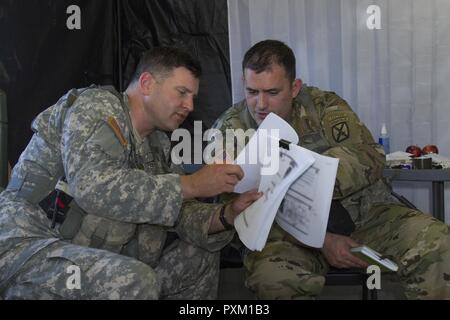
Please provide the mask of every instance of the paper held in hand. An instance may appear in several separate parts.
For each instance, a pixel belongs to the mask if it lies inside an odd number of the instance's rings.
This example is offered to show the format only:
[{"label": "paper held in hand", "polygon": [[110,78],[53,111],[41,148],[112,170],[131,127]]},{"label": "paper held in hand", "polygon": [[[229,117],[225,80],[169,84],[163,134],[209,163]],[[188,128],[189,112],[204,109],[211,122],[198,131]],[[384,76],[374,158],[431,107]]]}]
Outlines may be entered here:
[{"label": "paper held in hand", "polygon": [[[255,188],[264,193],[264,196],[254,203],[235,219],[234,225],[243,244],[251,250],[261,251],[265,246],[274,218],[280,226],[305,245],[318,248],[323,246],[339,160],[334,158],[323,156],[296,145],[299,139],[293,128],[281,118],[272,113],[265,120],[234,162],[240,164],[245,174],[244,178],[236,187],[235,192],[241,193]],[[265,149],[257,151],[270,156],[270,161],[278,164],[278,170],[272,174],[262,174],[268,165],[266,161],[255,164],[248,164],[242,165],[243,159],[250,154],[252,145]],[[261,134],[261,129],[270,130],[279,129],[279,137],[274,137],[267,134]],[[280,147],[279,139],[295,142]],[[261,143],[257,141],[262,139],[266,139]]]}]

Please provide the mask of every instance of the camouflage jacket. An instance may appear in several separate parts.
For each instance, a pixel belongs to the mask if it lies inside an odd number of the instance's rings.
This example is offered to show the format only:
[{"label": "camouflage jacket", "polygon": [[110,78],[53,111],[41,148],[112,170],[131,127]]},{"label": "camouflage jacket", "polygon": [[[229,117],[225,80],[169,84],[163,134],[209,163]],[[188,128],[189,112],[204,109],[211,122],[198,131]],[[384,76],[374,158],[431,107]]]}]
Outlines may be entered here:
[{"label": "camouflage jacket", "polygon": [[[314,87],[303,86],[299,94],[293,101],[292,113],[289,123],[296,131],[300,139],[299,145],[308,149],[324,155],[340,159],[334,192],[334,199],[338,199],[350,213],[355,223],[360,222],[360,215],[377,202],[385,203],[390,202],[397,203],[396,199],[391,196],[389,188],[382,179],[385,157],[382,147],[375,142],[370,132],[345,101],[333,92],[326,92]],[[242,100],[226,111],[215,123],[212,127],[220,130],[225,138],[227,129],[256,129],[257,125],[247,108],[246,101]],[[235,151],[240,152],[244,146],[234,143]],[[233,151],[227,151],[228,156]]]},{"label": "camouflage jacket", "polygon": [[[181,239],[212,251],[220,249],[232,238],[232,232],[224,232],[214,235],[207,235],[213,213],[217,208],[218,204],[205,204],[194,201],[183,201],[179,173],[173,173],[167,160],[170,143],[165,133],[156,131],[145,139],[138,138],[132,127],[128,112],[123,106],[117,96],[103,89],[89,89],[82,92],[69,109],[64,107],[64,101],[71,98],[69,94],[63,97],[58,103],[41,113],[31,125],[35,133],[12,173],[17,185],[9,187],[2,197],[8,207],[15,204],[4,199],[23,202],[17,195],[23,189],[40,190],[35,197],[39,198],[53,190],[57,180],[65,174],[72,195],[77,203],[86,213],[79,230],[72,242],[79,245],[96,247],[132,256],[152,266],[156,265],[163,248],[168,231],[176,232]],[[41,223],[42,234],[26,233],[33,228],[31,220],[21,223],[22,236],[60,236],[50,230],[48,221],[41,217],[46,214],[33,202],[33,213]],[[5,240],[6,230],[0,230],[0,241]],[[12,213],[0,210],[0,216]]]}]

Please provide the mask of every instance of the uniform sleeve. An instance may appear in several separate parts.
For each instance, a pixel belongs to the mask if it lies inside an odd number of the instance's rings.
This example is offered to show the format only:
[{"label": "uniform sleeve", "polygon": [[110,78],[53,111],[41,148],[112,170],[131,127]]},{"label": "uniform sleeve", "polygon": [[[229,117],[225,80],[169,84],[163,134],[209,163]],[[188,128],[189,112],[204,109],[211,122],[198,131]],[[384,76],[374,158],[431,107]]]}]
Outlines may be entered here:
[{"label": "uniform sleeve", "polygon": [[[231,241],[235,231],[225,231],[210,235],[209,232],[211,221],[215,213],[223,204],[210,204],[201,202],[194,200],[189,200],[184,202],[176,228],[176,232],[181,239],[211,252],[217,251],[221,249]],[[208,146],[210,148],[216,150],[214,147],[217,142],[213,137],[215,131],[210,129],[208,139],[210,142]],[[215,154],[215,152],[211,152],[207,157],[207,161],[214,162],[218,155]],[[219,151],[220,155],[223,152]]]},{"label": "uniform sleeve", "polygon": [[[230,162],[234,161],[256,131],[256,130],[243,121],[239,118],[246,115],[246,107],[242,102],[238,105],[236,105],[226,111],[216,120],[207,136],[207,141],[209,142],[205,151],[206,160],[212,161],[225,161]],[[237,138],[234,134],[236,134],[236,130],[241,130],[242,136],[241,138]]]},{"label": "uniform sleeve", "polygon": [[[217,119],[211,128],[207,133],[206,139],[208,143],[204,153],[205,158],[205,162],[209,164],[219,162],[219,163],[229,161],[227,160],[233,161],[235,157],[233,152],[231,150],[229,156],[227,148],[231,146],[226,144],[226,129],[230,128],[226,126],[226,121],[225,123],[222,116],[221,118]],[[231,147],[235,147],[232,144]]]},{"label": "uniform sleeve", "polygon": [[234,235],[234,231],[225,231],[210,235],[208,234],[212,218],[214,214],[222,205],[220,204],[210,204],[199,202],[195,200],[190,200],[184,202],[176,228],[176,232],[181,239],[211,252],[217,251],[221,249],[231,241]]},{"label": "uniform sleeve", "polygon": [[79,205],[87,212],[119,221],[131,223],[146,223],[167,226],[173,226],[179,214],[182,204],[182,197],[180,176],[175,174],[151,175],[142,170],[128,168],[127,161],[128,151],[105,119],[103,108],[105,109],[104,101],[97,100],[83,101],[80,96],[81,101],[72,107],[64,125],[62,141],[62,152],[63,162],[70,189]]},{"label": "uniform sleeve", "polygon": [[326,93],[324,100],[325,107],[322,111],[322,125],[325,136],[332,148],[325,151],[323,155],[339,158],[339,164],[334,193],[334,198],[337,199],[343,198],[360,190],[374,183],[378,180],[382,178],[383,170],[385,163],[385,156],[382,148],[374,140],[370,132],[348,105],[345,101],[333,93]]}]

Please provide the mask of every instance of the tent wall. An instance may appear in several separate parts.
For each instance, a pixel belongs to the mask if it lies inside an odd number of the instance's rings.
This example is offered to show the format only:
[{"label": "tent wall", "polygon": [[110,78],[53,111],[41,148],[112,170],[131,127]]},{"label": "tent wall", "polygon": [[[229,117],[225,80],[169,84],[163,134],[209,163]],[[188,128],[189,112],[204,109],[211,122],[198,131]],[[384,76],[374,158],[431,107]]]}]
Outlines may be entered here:
[{"label": "tent wall", "polygon": [[[114,84],[118,90],[125,87],[141,53],[145,50],[159,45],[174,45],[186,48],[201,61],[204,73],[195,110],[183,125],[192,130],[193,120],[202,120],[206,128],[231,104],[231,87],[229,63],[227,0],[195,0],[191,1],[155,0],[112,1],[108,0],[3,0],[0,4],[0,87],[6,92],[8,100],[9,162],[15,163],[31,137],[30,125],[35,116],[57,101],[59,97],[73,87],[83,87],[92,84]],[[72,5],[77,5],[81,12],[81,30],[68,30],[66,23],[71,16],[66,9]]]},{"label": "tent wall", "polygon": [[124,87],[126,87],[138,61],[140,54],[145,50],[157,46],[174,46],[186,49],[195,57],[199,59],[202,66],[203,73],[200,83],[199,95],[195,105],[195,110],[188,117],[182,126],[193,133],[194,121],[202,121],[202,132],[208,129],[224,110],[231,106],[231,83],[229,63],[229,50],[227,0],[168,0],[156,1],[134,0],[120,2],[121,6],[122,44],[122,57],[124,68]]},{"label": "tent wall", "polygon": [[[114,9],[114,2],[107,0],[85,1],[65,0],[42,1],[38,0],[16,0],[14,1],[2,1],[0,5],[0,62],[4,67],[4,75],[0,83],[0,87],[6,92],[8,101],[9,142],[8,153],[11,164],[15,163],[31,136],[30,124],[36,115],[54,103],[71,88],[88,86],[93,83],[106,84],[113,84],[117,81],[115,77],[116,44]],[[67,9],[70,5],[78,5],[81,9],[81,30],[68,30],[66,23],[68,18]]]}]

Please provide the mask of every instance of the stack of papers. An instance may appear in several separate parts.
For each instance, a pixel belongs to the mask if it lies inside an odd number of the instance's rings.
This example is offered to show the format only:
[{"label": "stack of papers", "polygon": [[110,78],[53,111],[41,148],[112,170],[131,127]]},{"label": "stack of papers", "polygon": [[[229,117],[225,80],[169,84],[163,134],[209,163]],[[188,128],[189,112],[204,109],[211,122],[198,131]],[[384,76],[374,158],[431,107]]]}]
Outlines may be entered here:
[{"label": "stack of papers", "polygon": [[413,154],[405,152],[399,151],[397,151],[386,155],[386,160],[389,161],[406,161],[410,160],[413,155]]},{"label": "stack of papers", "polygon": [[[326,157],[297,146],[298,137],[294,129],[284,120],[272,113],[266,118],[250,141],[237,158],[235,163],[240,164],[244,172],[245,176],[236,187],[235,192],[242,193],[253,189],[257,189],[265,194],[237,217],[234,223],[240,239],[248,249],[261,251],[265,246],[272,224],[275,219],[280,226],[305,245],[319,248],[323,246],[339,160],[334,158]],[[263,154],[270,154],[272,160],[279,164],[276,172],[272,174],[262,174],[267,167],[261,162],[254,164],[242,163],[242,159],[246,158],[251,152],[252,143],[271,148],[270,153],[263,149]],[[274,137],[260,132],[261,129],[270,130],[279,129],[279,137]],[[279,139],[294,141],[286,147],[272,148],[280,145]],[[262,138],[269,140],[262,144],[257,141]]]},{"label": "stack of papers", "polygon": [[434,165],[438,165],[442,166],[443,169],[447,169],[450,168],[450,159],[444,156],[437,154],[428,154],[423,157],[431,158]]},{"label": "stack of papers", "polygon": [[[386,162],[388,167],[393,167],[406,164],[411,164],[413,155],[410,153],[399,151],[397,151],[386,155]],[[444,156],[438,154],[429,154],[422,156],[425,158],[432,158],[433,165],[440,166],[444,169],[450,168],[450,159]]]},{"label": "stack of papers", "polygon": [[414,156],[410,153],[400,151],[396,151],[396,152],[386,155],[386,163],[387,167],[396,167],[402,165],[411,164],[412,162],[411,156]]}]

